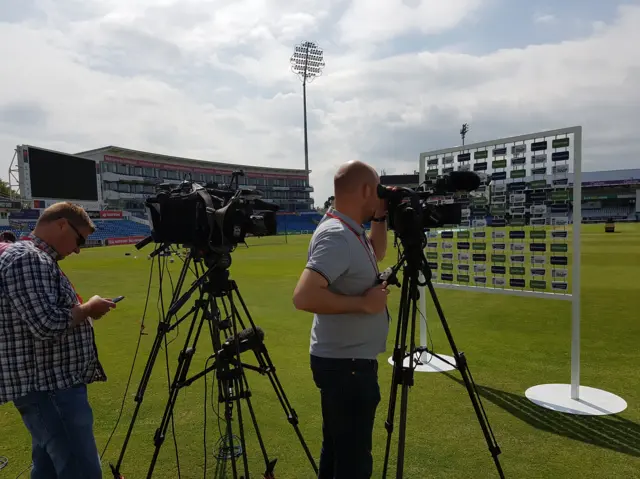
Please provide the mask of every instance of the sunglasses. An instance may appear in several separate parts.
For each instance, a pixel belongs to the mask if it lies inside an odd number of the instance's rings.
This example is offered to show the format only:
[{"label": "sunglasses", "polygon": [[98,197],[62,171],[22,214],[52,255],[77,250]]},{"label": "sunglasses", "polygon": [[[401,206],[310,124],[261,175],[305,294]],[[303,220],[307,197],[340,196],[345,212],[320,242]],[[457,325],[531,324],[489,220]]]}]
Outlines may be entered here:
[{"label": "sunglasses", "polygon": [[69,226],[73,229],[76,234],[76,242],[78,247],[80,247],[84,245],[86,241],[86,240],[78,230],[72,223],[68,221]]}]

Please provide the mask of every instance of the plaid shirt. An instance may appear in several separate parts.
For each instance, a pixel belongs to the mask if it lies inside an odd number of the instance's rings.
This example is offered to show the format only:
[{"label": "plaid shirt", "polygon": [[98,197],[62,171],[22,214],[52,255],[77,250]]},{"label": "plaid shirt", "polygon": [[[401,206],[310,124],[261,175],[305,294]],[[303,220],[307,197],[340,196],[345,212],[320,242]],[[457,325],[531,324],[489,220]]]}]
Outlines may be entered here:
[{"label": "plaid shirt", "polygon": [[72,307],[81,302],[72,285],[57,264],[57,253],[41,239],[31,235],[30,239],[12,244],[0,254],[0,404],[11,401],[33,391],[49,391],[68,388],[77,385],[106,380],[106,376],[98,360],[93,328],[89,321],[70,329]]}]

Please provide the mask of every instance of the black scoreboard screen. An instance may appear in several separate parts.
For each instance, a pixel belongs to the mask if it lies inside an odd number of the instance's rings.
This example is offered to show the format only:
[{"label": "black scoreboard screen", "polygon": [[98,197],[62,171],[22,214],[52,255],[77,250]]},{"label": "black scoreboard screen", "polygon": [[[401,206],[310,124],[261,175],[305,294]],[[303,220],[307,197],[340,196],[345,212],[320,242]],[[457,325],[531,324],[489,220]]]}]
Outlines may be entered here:
[{"label": "black scoreboard screen", "polygon": [[29,147],[27,160],[30,174],[32,198],[46,198],[66,200],[89,201],[98,201],[98,192],[97,169],[95,161],[33,147]]}]

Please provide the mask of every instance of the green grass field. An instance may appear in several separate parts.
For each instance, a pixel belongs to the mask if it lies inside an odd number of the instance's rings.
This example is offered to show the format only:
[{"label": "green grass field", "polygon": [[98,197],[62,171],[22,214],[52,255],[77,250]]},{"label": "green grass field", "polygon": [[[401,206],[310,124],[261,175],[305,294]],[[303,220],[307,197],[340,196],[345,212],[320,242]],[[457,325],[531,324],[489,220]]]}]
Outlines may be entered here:
[{"label": "green grass field", "polygon": [[[458,347],[465,352],[502,452],[500,457],[507,478],[640,478],[640,350],[638,346],[640,295],[640,224],[617,224],[617,234],[605,234],[603,225],[583,226],[582,253],[582,385],[601,388],[624,397],[629,407],[618,416],[587,417],[569,416],[536,407],[523,396],[527,387],[547,383],[567,383],[570,379],[570,302],[444,290],[438,293]],[[295,311],[290,295],[305,263],[309,236],[299,237],[260,239],[273,244],[239,249],[233,255],[232,273],[255,320],[266,331],[266,343],[285,390],[300,419],[300,428],[316,459],[320,455],[321,427],[319,396],[310,373],[308,355],[311,315]],[[96,324],[97,344],[110,381],[89,387],[98,446],[101,451],[117,419],[140,329],[151,263],[146,257],[151,248],[141,254],[128,246],[84,250],[81,255],[65,260],[63,266],[83,297],[127,295],[115,311]],[[417,374],[410,398],[405,470],[406,478],[494,478],[497,474],[459,374]],[[210,478],[215,468],[214,447],[220,435],[214,408],[204,403],[205,385],[202,380],[181,391],[174,414],[182,478],[203,478],[204,457],[203,416],[207,407],[207,460]],[[247,371],[260,428],[271,456],[278,458],[275,477],[298,479],[313,478],[313,473],[266,377]],[[158,358],[121,471],[129,478],[145,477],[153,449],[153,434],[160,422],[167,397],[167,376],[163,351]],[[110,477],[108,462],[116,463],[134,406],[133,398],[155,334],[157,321],[157,275],[155,271],[145,330],[123,417],[103,460],[105,477]],[[10,464],[0,472],[0,478],[14,478],[30,463],[30,439],[15,409],[9,404],[0,407],[0,456],[7,456]],[[390,295],[390,310],[394,316],[388,342],[388,353],[379,357],[382,398],[375,425],[373,477],[380,477],[386,437],[385,422],[392,371],[387,362],[395,336],[399,288]],[[177,478],[173,442],[169,434],[163,446],[153,477]],[[247,421],[248,448],[252,477],[261,477],[263,464],[251,426]],[[435,352],[451,354],[432,306],[428,307]],[[169,347],[170,365],[173,374],[188,329],[185,324]],[[204,335],[191,371],[202,370],[211,348]],[[182,262],[177,261],[169,266],[175,281]],[[392,264],[396,252],[390,251],[385,264]],[[211,391],[211,377],[207,378],[207,386]],[[138,254],[137,259],[124,253]]]}]

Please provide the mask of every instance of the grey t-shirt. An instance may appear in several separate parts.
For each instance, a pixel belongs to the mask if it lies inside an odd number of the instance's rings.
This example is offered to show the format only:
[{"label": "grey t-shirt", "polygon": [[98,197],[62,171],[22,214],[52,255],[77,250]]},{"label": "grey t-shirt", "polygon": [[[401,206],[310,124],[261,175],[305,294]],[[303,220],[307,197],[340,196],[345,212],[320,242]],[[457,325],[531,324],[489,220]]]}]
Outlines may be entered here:
[{"label": "grey t-shirt", "polygon": [[[375,255],[368,242],[364,228],[348,217],[331,208],[328,213],[341,219],[325,215],[318,225],[310,242],[306,267],[322,275],[329,282],[329,290],[335,293],[346,295],[360,295],[376,284],[378,269]],[[385,351],[389,325],[387,311],[374,314],[315,314],[311,331],[310,351],[311,355],[328,358],[376,359],[377,355]]]}]

